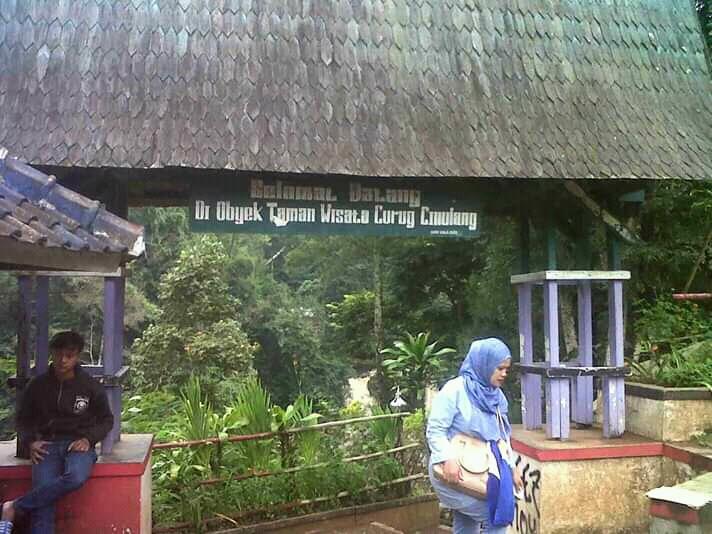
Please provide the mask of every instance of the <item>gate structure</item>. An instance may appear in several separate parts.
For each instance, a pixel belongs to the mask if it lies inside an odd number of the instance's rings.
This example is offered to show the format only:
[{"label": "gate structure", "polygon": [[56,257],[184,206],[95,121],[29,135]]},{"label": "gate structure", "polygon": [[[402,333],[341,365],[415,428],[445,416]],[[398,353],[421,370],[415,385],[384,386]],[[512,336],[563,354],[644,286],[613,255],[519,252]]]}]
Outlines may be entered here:
[{"label": "gate structure", "polygon": [[[550,230],[547,269],[556,271],[555,231],[585,242],[591,218],[609,229],[611,255],[606,269],[618,272],[617,242],[638,239],[624,223],[627,207],[652,180],[712,178],[712,94],[709,90],[710,69],[693,3],[686,0],[528,2],[511,0],[365,0],[303,1],[141,0],[54,2],[0,1],[0,144],[68,187],[104,202],[111,212],[125,217],[129,206],[190,206],[195,230],[390,234],[465,237],[478,231],[497,232],[491,216],[512,216],[521,220],[522,273],[529,273],[529,223]],[[543,376],[552,400],[565,398],[569,371],[555,366],[554,317],[556,280],[542,280],[549,296],[549,368],[525,362],[528,384]],[[588,376],[576,376],[576,419],[588,421]],[[552,407],[550,437],[565,437],[564,413]],[[622,428],[611,399],[607,434],[616,436]],[[603,380],[611,393],[622,379],[616,369]],[[612,369],[620,367],[620,343],[614,341]],[[621,278],[611,281],[618,300]],[[614,340],[622,335],[622,324],[616,323]],[[524,295],[534,281],[522,281]],[[587,352],[578,367],[587,367]]]}]

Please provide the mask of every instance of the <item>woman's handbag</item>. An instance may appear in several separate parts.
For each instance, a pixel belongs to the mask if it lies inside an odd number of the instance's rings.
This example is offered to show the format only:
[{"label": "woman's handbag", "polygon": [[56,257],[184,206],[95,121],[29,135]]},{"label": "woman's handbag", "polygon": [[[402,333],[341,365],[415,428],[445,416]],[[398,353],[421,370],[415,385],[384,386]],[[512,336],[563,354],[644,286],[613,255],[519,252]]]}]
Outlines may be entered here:
[{"label": "woman's handbag", "polygon": [[461,479],[455,482],[446,481],[443,471],[444,463],[433,464],[433,472],[436,477],[448,485],[461,492],[480,499],[486,499],[490,460],[490,452],[488,443],[466,434],[456,434],[450,441],[451,449],[455,455],[461,469]]},{"label": "woman's handbag", "polygon": [[[450,446],[461,469],[461,479],[455,482],[446,481],[443,472],[443,463],[433,465],[433,472],[435,476],[446,484],[461,492],[483,500],[487,498],[487,486],[490,468],[494,459],[494,466],[497,466],[488,443],[477,438],[460,433],[453,436],[450,441]],[[504,422],[498,409],[496,414],[502,435],[505,436]],[[495,469],[494,475],[500,477]]]}]

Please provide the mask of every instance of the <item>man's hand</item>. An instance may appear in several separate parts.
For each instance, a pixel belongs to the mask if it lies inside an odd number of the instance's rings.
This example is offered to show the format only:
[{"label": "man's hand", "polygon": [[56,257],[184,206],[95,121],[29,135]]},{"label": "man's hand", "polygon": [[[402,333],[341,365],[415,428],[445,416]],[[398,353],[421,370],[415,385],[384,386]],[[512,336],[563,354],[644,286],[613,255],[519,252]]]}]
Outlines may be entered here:
[{"label": "man's hand", "polygon": [[44,458],[48,452],[46,446],[48,442],[39,440],[30,443],[30,459],[33,464],[39,464]]},{"label": "man's hand", "polygon": [[82,438],[72,442],[69,446],[67,450],[69,452],[86,452],[90,449],[90,444],[87,438]]},{"label": "man's hand", "polygon": [[462,478],[461,469],[459,463],[456,459],[451,459],[443,462],[443,476],[447,482],[454,483],[459,482]]}]

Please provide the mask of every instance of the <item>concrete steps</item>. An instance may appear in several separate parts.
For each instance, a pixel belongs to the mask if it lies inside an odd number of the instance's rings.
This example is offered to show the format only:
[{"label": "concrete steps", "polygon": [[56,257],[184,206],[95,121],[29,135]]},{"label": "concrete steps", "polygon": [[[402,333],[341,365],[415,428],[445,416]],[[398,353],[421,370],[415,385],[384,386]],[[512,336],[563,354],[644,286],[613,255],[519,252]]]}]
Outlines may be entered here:
[{"label": "concrete steps", "polygon": [[650,534],[707,534],[712,533],[712,471],[672,487],[665,486],[649,491],[647,495],[650,500],[650,514],[652,518],[650,529]]}]

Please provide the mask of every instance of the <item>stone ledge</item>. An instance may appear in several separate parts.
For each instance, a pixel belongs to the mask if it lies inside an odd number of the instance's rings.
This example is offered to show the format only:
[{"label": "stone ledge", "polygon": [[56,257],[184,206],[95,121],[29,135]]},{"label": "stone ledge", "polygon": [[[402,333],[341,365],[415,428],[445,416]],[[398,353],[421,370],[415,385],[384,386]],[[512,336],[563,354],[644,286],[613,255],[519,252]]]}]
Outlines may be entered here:
[{"label": "stone ledge", "polygon": [[648,384],[626,381],[625,386],[625,394],[655,400],[712,400],[712,393],[708,389],[703,387],[685,388],[672,388]]}]

